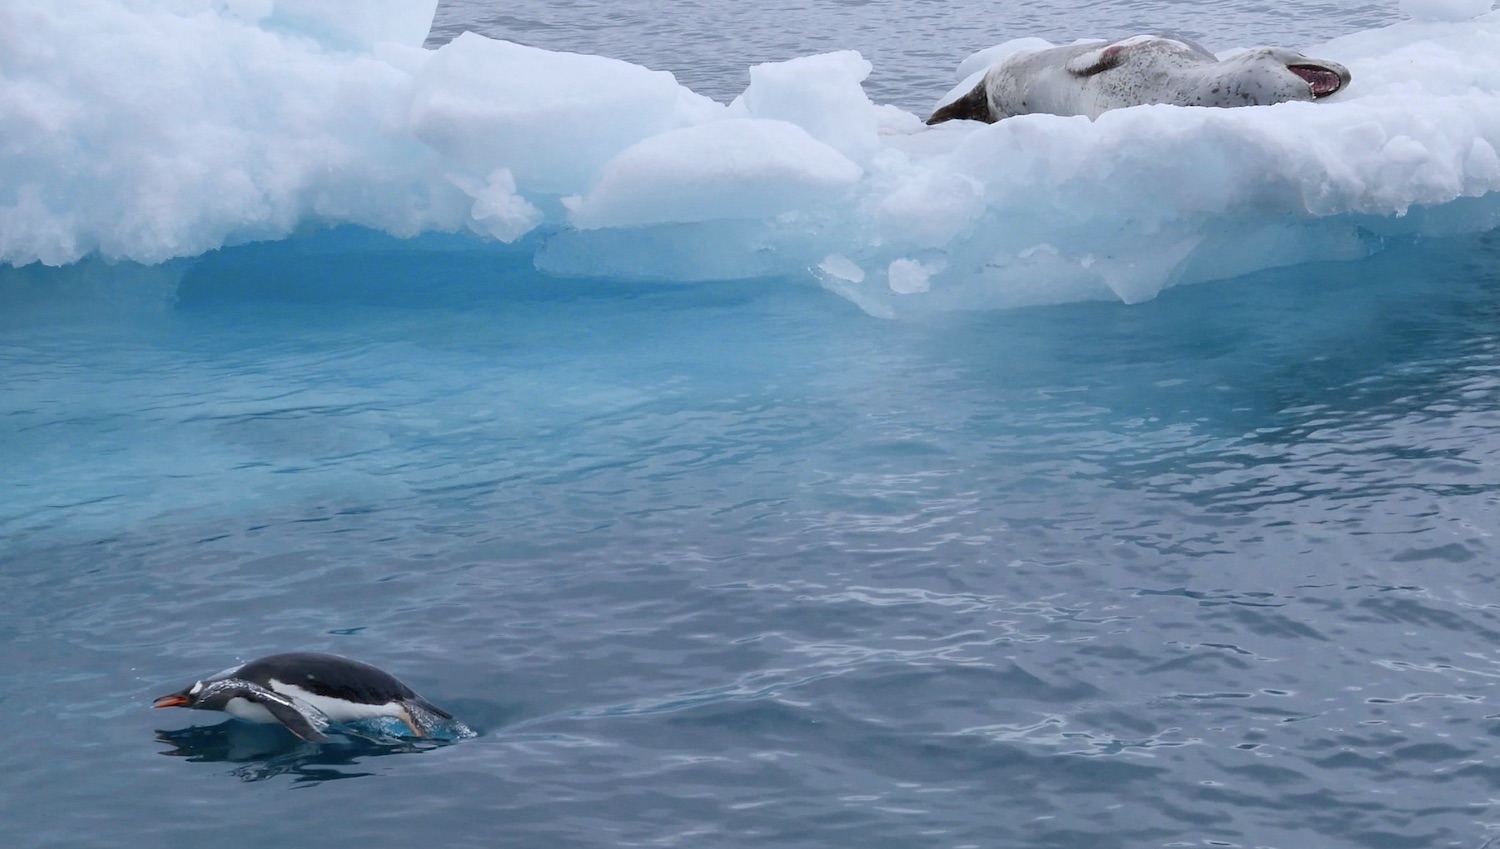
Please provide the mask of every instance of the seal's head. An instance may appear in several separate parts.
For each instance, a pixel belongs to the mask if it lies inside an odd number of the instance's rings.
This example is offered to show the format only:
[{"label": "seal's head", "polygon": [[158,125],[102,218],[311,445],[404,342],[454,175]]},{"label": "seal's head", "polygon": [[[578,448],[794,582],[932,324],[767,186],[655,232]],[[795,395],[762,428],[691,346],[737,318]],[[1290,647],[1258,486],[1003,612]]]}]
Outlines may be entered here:
[{"label": "seal's head", "polygon": [[1216,76],[1229,84],[1234,95],[1245,103],[1228,103],[1223,105],[1270,104],[1295,100],[1302,101],[1318,100],[1337,93],[1349,85],[1351,78],[1349,70],[1341,64],[1326,60],[1310,58],[1296,51],[1263,46],[1221,61],[1215,68]]}]

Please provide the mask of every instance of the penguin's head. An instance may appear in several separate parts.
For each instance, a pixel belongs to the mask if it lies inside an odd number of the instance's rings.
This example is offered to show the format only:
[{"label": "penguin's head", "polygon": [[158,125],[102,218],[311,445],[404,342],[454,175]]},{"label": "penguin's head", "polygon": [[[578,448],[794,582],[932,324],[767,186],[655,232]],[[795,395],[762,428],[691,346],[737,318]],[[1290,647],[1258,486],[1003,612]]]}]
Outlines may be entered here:
[{"label": "penguin's head", "polygon": [[157,698],[153,703],[153,708],[181,707],[197,709],[221,709],[220,705],[209,704],[207,699],[202,698],[205,682],[198,681],[180,691]]}]

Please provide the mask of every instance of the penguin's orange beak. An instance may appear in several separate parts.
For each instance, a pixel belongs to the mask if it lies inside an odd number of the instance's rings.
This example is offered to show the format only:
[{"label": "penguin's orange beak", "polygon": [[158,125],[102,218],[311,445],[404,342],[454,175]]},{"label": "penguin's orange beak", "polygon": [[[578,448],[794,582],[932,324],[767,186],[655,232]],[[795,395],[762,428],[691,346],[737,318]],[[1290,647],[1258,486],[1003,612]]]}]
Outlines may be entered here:
[{"label": "penguin's orange beak", "polygon": [[157,698],[153,704],[153,708],[162,708],[184,706],[189,703],[189,699],[179,694],[173,694]]}]

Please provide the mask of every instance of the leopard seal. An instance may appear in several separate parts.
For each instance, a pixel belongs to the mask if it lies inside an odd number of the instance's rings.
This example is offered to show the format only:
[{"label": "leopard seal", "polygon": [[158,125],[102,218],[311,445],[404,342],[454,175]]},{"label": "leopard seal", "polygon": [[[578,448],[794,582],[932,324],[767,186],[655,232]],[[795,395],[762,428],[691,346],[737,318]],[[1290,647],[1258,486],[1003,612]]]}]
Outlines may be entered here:
[{"label": "leopard seal", "polygon": [[1143,104],[1230,107],[1319,100],[1348,87],[1351,77],[1348,69],[1338,63],[1309,57],[1287,48],[1261,47],[1221,60],[1198,44],[1183,39],[1157,35],[1140,35],[1110,42],[1092,42],[1016,53],[989,67],[967,93],[939,106],[927,121],[930,125],[956,119],[972,119],[991,123],[1012,116],[1036,113],[1098,117],[1103,111]]}]

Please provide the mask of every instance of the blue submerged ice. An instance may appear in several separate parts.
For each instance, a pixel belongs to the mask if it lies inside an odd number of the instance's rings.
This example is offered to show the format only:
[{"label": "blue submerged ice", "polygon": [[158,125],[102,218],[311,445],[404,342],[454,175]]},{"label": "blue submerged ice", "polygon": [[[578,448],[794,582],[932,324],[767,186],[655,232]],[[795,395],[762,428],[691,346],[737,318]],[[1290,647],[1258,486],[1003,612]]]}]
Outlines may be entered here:
[{"label": "blue submerged ice", "polygon": [[445,232],[518,245],[548,275],[684,281],[809,276],[877,316],[1105,299],[1140,303],[1167,287],[1308,262],[1364,258],[1402,237],[1483,232],[1500,226],[1500,19],[1487,3],[1407,0],[1413,19],[1304,48],[1352,69],[1353,86],[1327,101],[1227,110],[1153,106],[1111,112],[1098,119],[1033,115],[984,126],[961,121],[929,129],[919,114],[872,102],[861,85],[872,65],[853,51],[837,52],[754,66],[744,92],[726,104],[692,92],[668,73],[605,57],[549,51],[467,33],[436,49],[423,48],[437,0],[11,0],[0,12],[0,264],[69,266],[91,257],[151,265],[252,241],[282,239],[337,225],[359,225],[402,238]]}]

